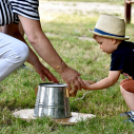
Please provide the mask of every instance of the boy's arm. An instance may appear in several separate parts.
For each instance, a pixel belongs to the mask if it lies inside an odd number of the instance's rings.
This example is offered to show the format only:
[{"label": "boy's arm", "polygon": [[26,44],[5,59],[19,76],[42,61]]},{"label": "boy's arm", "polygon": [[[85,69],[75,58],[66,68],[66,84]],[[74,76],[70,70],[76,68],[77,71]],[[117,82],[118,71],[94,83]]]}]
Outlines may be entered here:
[{"label": "boy's arm", "polygon": [[111,86],[116,83],[119,78],[120,74],[121,71],[109,71],[109,76],[106,78],[105,78],[98,82],[93,84],[89,84],[88,81],[84,81],[85,86],[83,88],[87,90],[97,90],[106,88]]}]

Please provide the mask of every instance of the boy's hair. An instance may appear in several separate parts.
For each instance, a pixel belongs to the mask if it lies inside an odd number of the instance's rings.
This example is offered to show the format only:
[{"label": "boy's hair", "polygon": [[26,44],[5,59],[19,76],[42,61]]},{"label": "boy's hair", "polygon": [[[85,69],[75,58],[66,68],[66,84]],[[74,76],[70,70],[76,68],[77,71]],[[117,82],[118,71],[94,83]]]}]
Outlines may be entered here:
[{"label": "boy's hair", "polygon": [[[93,34],[93,38],[95,39],[98,38],[96,37],[100,35]],[[117,39],[115,40],[117,41],[121,41],[123,40]],[[101,37],[102,37],[104,36],[99,36]],[[107,38],[108,38],[108,37],[104,37]],[[110,39],[111,38],[109,38],[109,39]]]},{"label": "boy's hair", "polygon": [[97,36],[98,35],[93,34],[93,35],[94,40]]}]

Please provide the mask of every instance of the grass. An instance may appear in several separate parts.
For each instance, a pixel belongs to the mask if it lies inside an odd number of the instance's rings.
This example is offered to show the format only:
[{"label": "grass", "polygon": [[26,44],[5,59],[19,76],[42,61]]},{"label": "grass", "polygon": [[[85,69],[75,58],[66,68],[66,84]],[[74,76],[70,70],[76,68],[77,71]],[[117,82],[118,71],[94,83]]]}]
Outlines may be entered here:
[{"label": "grass", "polygon": [[[0,133],[3,134],[9,133],[14,134],[20,134],[24,133],[29,134],[50,134],[48,133],[57,134],[65,134],[69,133],[74,134],[130,134],[134,133],[134,125],[129,123],[122,123],[127,118],[120,117],[119,114],[129,110],[126,105],[121,95],[119,87],[119,82],[124,78],[121,76],[118,82],[113,86],[104,90],[96,91],[91,92],[85,96],[85,98],[79,101],[74,101],[75,99],[83,96],[83,94],[87,91],[83,90],[78,92],[76,98],[70,98],[71,111],[84,113],[88,113],[96,115],[97,117],[91,120],[82,121],[74,126],[62,126],[57,124],[51,119],[45,117],[41,119],[33,120],[28,122],[12,116],[13,112],[21,109],[34,108],[36,96],[35,97],[34,91],[35,87],[42,82],[38,74],[34,71],[31,72],[30,70],[21,69],[16,71],[9,76],[1,82],[0,87]],[[59,54],[66,63],[81,73],[81,78],[86,80],[88,79],[98,81],[104,78],[108,75],[110,63],[110,55],[107,55],[101,52],[97,43],[93,41],[87,41],[79,40],[78,37],[86,36],[91,38],[92,34],[88,30],[89,28],[93,29],[100,13],[95,13],[88,16],[80,15],[76,14],[70,15],[63,14],[57,15],[52,19],[48,20],[46,14],[46,18],[41,22],[44,33],[50,33],[57,36],[47,36],[50,40]],[[126,35],[130,36],[132,42],[134,40],[133,33],[133,23],[128,25],[127,26]],[[46,65],[57,78],[60,82],[64,82],[63,81],[57,72],[56,72],[41,59],[40,59],[44,65]],[[34,69],[30,65],[26,63],[29,68]]]}]

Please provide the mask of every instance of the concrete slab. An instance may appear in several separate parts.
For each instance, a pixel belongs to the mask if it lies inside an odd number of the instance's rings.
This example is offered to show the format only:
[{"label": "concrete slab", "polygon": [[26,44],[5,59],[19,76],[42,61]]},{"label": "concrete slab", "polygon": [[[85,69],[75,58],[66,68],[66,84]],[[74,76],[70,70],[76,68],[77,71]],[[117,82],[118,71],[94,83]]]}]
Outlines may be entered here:
[{"label": "concrete slab", "polygon": [[[68,118],[60,119],[52,119],[59,124],[66,125],[74,125],[80,121],[82,121],[83,119],[83,121],[87,119],[91,119],[95,117],[96,117],[96,116],[92,114],[88,114],[82,113],[71,112],[72,116]],[[23,109],[25,110],[21,110],[13,113],[13,114],[16,118],[20,118],[28,121],[30,120],[37,119],[37,118],[33,116],[34,109]]]}]

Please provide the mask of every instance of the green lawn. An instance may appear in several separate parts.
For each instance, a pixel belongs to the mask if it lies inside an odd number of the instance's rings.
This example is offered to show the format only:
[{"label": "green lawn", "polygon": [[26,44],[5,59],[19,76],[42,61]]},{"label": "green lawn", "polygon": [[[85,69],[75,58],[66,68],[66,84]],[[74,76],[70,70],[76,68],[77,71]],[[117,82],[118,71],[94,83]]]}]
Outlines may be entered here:
[{"label": "green lawn", "polygon": [[[75,98],[70,98],[71,111],[84,113],[88,113],[96,115],[97,117],[91,120],[82,121],[77,124],[73,126],[62,126],[57,124],[51,119],[45,117],[41,119],[33,120],[29,122],[19,119],[14,118],[12,115],[13,112],[22,109],[30,108],[33,109],[35,104],[36,97],[34,93],[34,89],[39,83],[43,82],[35,71],[31,71],[23,69],[20,69],[13,73],[8,77],[1,82],[0,87],[0,133],[3,134],[50,134],[48,133],[57,134],[134,134],[134,125],[129,123],[123,123],[124,118],[119,116],[120,113],[125,112],[129,110],[126,105],[120,92],[119,85],[120,81],[124,78],[121,76],[118,82],[113,86],[109,88],[102,90],[91,92],[85,96],[85,98],[79,101],[73,101],[74,99],[82,97],[86,90],[79,91]],[[56,36],[48,36],[48,37],[59,54],[66,63],[81,73],[81,78],[86,80],[88,79],[98,81],[104,78],[108,75],[110,63],[110,55],[107,55],[101,52],[97,43],[93,41],[84,40],[79,40],[78,37],[88,37],[92,38],[92,34],[87,29],[93,29],[96,22],[99,16],[99,13],[94,13],[88,16],[75,14],[71,15],[67,15],[63,14],[58,15],[52,20],[45,20],[41,22],[44,32],[52,34]],[[133,31],[134,24],[127,25],[126,35],[130,36],[132,42],[134,40]],[[58,79],[61,83],[63,81],[57,72],[56,73],[53,69],[40,59],[51,71]],[[29,68],[34,69],[30,65],[26,63]]]}]

